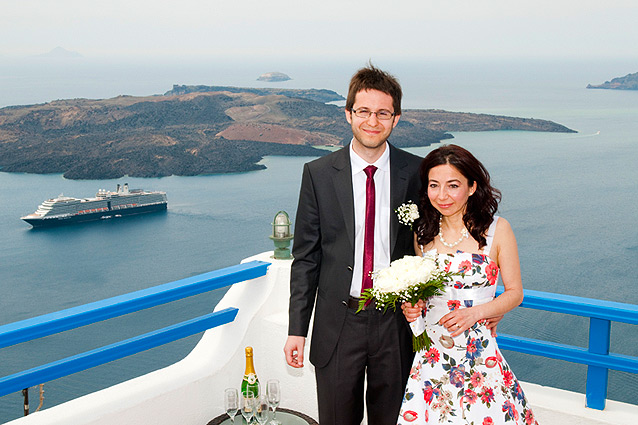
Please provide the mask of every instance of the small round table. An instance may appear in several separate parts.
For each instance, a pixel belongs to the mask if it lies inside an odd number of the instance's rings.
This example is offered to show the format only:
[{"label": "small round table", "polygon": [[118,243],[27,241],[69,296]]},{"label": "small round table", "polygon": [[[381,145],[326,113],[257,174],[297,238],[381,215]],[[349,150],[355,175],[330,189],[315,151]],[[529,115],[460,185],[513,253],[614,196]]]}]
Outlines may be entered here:
[{"label": "small round table", "polygon": [[[284,425],[319,425],[316,421],[310,417],[302,413],[290,409],[278,408],[276,412],[277,419]],[[207,425],[232,425],[232,422],[227,414],[223,414],[210,421]],[[235,418],[235,425],[245,425],[244,419],[239,412]],[[265,424],[269,424],[270,420]]]}]

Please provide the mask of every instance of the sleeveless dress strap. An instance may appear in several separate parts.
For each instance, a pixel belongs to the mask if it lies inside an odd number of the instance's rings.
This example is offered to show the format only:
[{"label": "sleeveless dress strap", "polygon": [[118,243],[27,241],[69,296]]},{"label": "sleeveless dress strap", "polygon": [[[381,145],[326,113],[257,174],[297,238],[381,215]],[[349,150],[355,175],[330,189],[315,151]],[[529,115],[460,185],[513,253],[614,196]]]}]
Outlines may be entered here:
[{"label": "sleeveless dress strap", "polygon": [[486,245],[483,250],[484,254],[489,256],[490,253],[493,240],[497,222],[499,217],[494,215],[493,220],[488,229],[486,237]]}]

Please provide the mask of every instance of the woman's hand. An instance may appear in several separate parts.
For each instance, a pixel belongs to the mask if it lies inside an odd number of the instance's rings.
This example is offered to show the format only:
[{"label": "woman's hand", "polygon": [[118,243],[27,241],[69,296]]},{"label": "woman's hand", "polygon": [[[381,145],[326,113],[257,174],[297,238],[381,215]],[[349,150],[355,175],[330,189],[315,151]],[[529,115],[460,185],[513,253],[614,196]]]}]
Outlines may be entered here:
[{"label": "woman's hand", "polygon": [[421,317],[423,311],[425,307],[425,303],[421,300],[420,300],[414,305],[408,302],[404,302],[401,306],[402,311],[408,322],[412,322],[416,320],[420,315]]},{"label": "woman's hand", "polygon": [[454,310],[444,316],[439,320],[439,324],[445,327],[450,332],[452,337],[455,337],[461,334],[466,330],[473,326],[475,323],[481,319],[477,307],[469,307],[467,308],[462,308]]},{"label": "woman's hand", "polygon": [[497,331],[496,333],[497,326],[500,321],[504,316],[502,315],[500,316],[488,318],[484,320],[486,328],[490,330],[491,332],[491,336],[495,338],[497,337]]}]

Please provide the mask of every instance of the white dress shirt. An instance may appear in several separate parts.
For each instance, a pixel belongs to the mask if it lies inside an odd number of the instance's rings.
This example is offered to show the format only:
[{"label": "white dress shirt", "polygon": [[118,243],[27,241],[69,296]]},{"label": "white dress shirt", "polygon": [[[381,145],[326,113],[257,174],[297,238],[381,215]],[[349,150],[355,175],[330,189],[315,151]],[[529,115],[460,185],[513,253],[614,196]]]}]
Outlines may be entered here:
[{"label": "white dress shirt", "polygon": [[367,177],[363,169],[370,165],[374,165],[377,169],[373,177],[375,184],[375,216],[374,239],[374,270],[388,267],[390,262],[390,161],[389,148],[386,141],[385,151],[375,163],[370,164],[356,154],[350,143],[350,157],[352,172],[355,220],[355,243],[353,275],[351,284],[350,295],[356,298],[360,297],[363,273],[363,256],[365,225],[366,191],[366,183]]}]

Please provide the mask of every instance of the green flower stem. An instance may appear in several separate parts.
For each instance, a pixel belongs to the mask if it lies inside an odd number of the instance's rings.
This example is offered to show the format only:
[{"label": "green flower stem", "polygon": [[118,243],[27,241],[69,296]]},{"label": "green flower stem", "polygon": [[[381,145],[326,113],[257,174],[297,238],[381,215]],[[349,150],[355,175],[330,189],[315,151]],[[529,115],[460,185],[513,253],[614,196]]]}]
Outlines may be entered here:
[{"label": "green flower stem", "polygon": [[431,341],[426,332],[424,332],[417,336],[413,336],[412,340],[413,344],[413,351],[416,352],[423,350],[429,350],[430,347],[432,342]]}]

